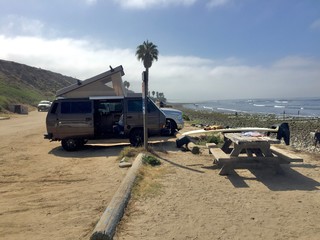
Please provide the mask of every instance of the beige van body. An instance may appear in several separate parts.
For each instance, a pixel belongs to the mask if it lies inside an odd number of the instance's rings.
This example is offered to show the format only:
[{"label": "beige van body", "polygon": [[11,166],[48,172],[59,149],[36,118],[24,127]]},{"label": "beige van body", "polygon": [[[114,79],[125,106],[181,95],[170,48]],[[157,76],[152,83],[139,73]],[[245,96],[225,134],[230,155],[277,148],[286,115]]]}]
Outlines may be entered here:
[{"label": "beige van body", "polygon": [[[131,144],[135,146],[140,145],[143,141],[143,130],[142,97],[130,97],[108,96],[106,97],[78,98],[57,99],[53,102],[46,119],[47,134],[45,134],[45,138],[54,141],[61,141],[62,147],[66,150],[70,151],[75,150],[84,145],[88,140],[105,139],[129,139]],[[148,105],[147,109],[148,121],[148,136],[161,135],[169,135],[171,130],[166,128],[166,117],[162,111],[148,98]]]}]

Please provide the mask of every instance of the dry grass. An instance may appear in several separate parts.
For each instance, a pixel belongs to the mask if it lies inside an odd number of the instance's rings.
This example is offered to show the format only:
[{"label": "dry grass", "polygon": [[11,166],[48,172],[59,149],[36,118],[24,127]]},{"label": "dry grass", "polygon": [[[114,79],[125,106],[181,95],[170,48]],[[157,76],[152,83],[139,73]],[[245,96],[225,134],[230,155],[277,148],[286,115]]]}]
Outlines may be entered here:
[{"label": "dry grass", "polygon": [[163,185],[161,184],[161,180],[168,172],[168,168],[162,165],[154,167],[154,166],[147,165],[143,165],[140,169],[132,192],[132,197],[135,199],[139,198],[140,199],[146,199],[148,198],[157,196],[162,194],[163,190]]}]

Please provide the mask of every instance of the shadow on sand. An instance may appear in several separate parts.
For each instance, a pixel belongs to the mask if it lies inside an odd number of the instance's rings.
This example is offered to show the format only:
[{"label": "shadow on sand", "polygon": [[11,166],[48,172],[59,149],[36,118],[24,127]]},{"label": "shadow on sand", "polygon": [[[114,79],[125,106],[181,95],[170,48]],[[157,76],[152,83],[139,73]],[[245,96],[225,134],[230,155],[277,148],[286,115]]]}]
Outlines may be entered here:
[{"label": "shadow on sand", "polygon": [[59,157],[70,158],[85,158],[106,157],[112,157],[119,156],[120,152],[122,151],[124,147],[128,146],[128,144],[124,145],[93,145],[87,144],[89,145],[86,145],[82,148],[76,151],[72,151],[70,152],[66,151],[61,147],[60,146],[53,149],[49,151],[49,154],[52,154]]},{"label": "shadow on sand", "polygon": [[319,168],[319,166],[308,164],[294,164],[290,165],[283,165],[281,166],[284,171],[284,174],[275,174],[273,169],[269,168],[247,169],[252,173],[253,177],[245,177],[241,176],[235,171],[228,175],[227,177],[234,186],[238,188],[245,188],[250,186],[245,181],[258,181],[265,185],[269,189],[273,191],[293,191],[297,190],[308,191],[320,190],[320,183],[312,178],[308,177],[293,169],[297,167],[308,168]]}]

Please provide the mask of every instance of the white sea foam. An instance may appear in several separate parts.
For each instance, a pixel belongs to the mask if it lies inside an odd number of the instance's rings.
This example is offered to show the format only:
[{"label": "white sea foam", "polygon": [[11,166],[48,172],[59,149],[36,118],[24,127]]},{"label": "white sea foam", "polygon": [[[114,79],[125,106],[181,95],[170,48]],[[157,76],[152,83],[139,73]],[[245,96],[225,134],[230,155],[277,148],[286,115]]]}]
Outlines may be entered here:
[{"label": "white sea foam", "polygon": [[213,111],[213,108],[211,107],[203,106],[204,109],[208,109]]},{"label": "white sea foam", "polygon": [[218,110],[225,111],[238,112],[242,112],[234,109],[222,108],[221,108],[217,108]]},{"label": "white sea foam", "polygon": [[289,102],[285,100],[275,100],[275,103],[284,103],[284,104]]}]

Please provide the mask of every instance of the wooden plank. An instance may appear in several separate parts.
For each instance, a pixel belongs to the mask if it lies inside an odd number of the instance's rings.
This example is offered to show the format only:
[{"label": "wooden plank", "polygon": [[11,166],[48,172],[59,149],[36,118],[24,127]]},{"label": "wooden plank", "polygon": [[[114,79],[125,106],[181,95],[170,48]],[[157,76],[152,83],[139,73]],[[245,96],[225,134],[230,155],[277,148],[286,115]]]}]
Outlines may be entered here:
[{"label": "wooden plank", "polygon": [[283,149],[277,147],[272,145],[270,148],[272,153],[276,155],[281,158],[285,159],[286,161],[293,162],[303,162],[303,159],[300,157]]},{"label": "wooden plank", "polygon": [[210,148],[209,150],[212,155],[213,155],[215,159],[219,161],[223,159],[225,160],[229,160],[230,158],[230,156],[224,152],[219,148]]},{"label": "wooden plank", "polygon": [[206,143],[206,146],[208,149],[213,148],[217,148],[217,145],[214,143]]},{"label": "wooden plank", "polygon": [[269,136],[249,136],[243,135],[240,133],[225,133],[224,136],[229,139],[233,142],[237,144],[244,143],[253,143],[258,145],[259,144],[262,142],[273,143],[271,144],[276,144],[280,143],[280,140],[268,137]]}]

